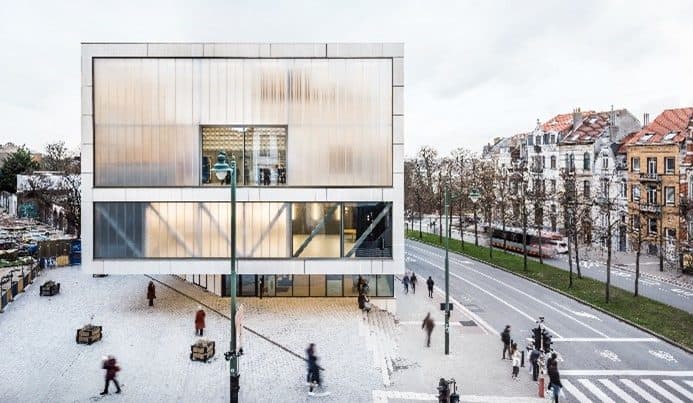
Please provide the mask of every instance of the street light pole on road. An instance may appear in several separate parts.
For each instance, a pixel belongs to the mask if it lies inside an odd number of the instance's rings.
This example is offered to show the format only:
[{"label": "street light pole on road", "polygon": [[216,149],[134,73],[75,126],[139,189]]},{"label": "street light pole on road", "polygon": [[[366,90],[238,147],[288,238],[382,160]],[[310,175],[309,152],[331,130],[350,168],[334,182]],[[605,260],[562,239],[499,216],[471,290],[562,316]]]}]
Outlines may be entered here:
[{"label": "street light pole on road", "polygon": [[445,217],[446,223],[445,228],[446,232],[445,241],[445,326],[445,354],[449,355],[449,319],[450,315],[449,296],[449,235],[450,233],[448,229],[449,227],[449,197],[447,185],[444,192],[445,207]]},{"label": "street light pole on road", "polygon": [[237,327],[236,320],[237,305],[236,296],[237,279],[236,266],[236,178],[237,178],[235,158],[231,157],[230,166],[228,160],[226,153],[222,151],[217,158],[217,162],[213,167],[216,177],[223,183],[230,176],[230,199],[231,209],[230,230],[231,234],[230,241],[230,258],[231,268],[230,268],[231,320],[230,351],[225,354],[225,359],[230,362],[229,372],[230,378],[230,403],[238,403],[238,395],[240,387],[240,376],[238,366],[238,359],[241,353],[237,352],[236,327]]}]

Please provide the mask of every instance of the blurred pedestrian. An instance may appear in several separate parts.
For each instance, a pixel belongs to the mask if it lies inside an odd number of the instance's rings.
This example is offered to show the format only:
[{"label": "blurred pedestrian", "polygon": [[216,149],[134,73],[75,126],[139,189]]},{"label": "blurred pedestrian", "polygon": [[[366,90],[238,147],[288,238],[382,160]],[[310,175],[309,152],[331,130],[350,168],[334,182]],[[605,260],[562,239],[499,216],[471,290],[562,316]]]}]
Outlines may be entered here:
[{"label": "blurred pedestrian", "polygon": [[154,306],[153,301],[156,297],[155,290],[155,286],[153,282],[154,281],[150,281],[148,285],[147,294],[147,298],[149,301],[149,306]]},{"label": "blurred pedestrian", "polygon": [[261,299],[263,298],[264,288],[264,275],[262,275],[261,277],[260,275],[259,286],[259,298]]},{"label": "blurred pedestrian", "polygon": [[416,284],[418,280],[414,272],[412,272],[412,274],[410,278],[410,282],[412,290],[412,291],[415,295],[415,292]]},{"label": "blurred pedestrian", "polygon": [[366,294],[368,290],[368,286],[366,281],[360,274],[358,280],[357,285],[359,295],[360,294]]},{"label": "blurred pedestrian", "polygon": [[410,279],[408,275],[406,273],[403,278],[402,283],[404,287],[404,290],[405,294],[408,294]]},{"label": "blurred pedestrian", "polygon": [[541,352],[538,347],[533,345],[532,351],[529,356],[529,360],[531,368],[532,377],[535,382],[538,380],[539,366],[539,360],[541,356]]},{"label": "blurred pedestrian", "polygon": [[[502,357],[503,361],[505,358],[506,352],[510,352],[511,344],[510,346],[511,340],[510,331],[511,327],[510,325],[506,325],[505,329],[502,331],[501,336],[501,340],[503,344],[503,348]],[[509,359],[511,358],[511,354],[509,354]]]},{"label": "blurred pedestrian", "polygon": [[196,335],[203,336],[203,331],[205,327],[205,318],[206,314],[202,308],[202,307],[198,305],[198,311],[196,312],[195,319],[195,323]]},{"label": "blurred pedestrian", "polygon": [[117,365],[116,360],[112,355],[102,357],[102,369],[106,370],[105,377],[105,384],[103,392],[100,393],[100,395],[104,395],[108,394],[108,390],[110,382],[113,381],[117,389],[115,393],[121,393],[121,389],[119,383],[115,378],[118,371],[120,371],[120,367]]},{"label": "blurred pedestrian", "polygon": [[431,334],[435,326],[435,324],[431,316],[430,311],[424,319],[422,325],[422,329],[426,329],[425,330],[427,334],[427,347],[430,347],[430,344]]},{"label": "blurred pedestrian", "polygon": [[433,280],[431,276],[429,276],[426,283],[427,285],[428,290],[428,294],[429,298],[433,298],[434,281]]},{"label": "blurred pedestrian", "polygon": [[[317,393],[314,391],[317,387],[322,389],[322,380],[320,376],[320,368],[317,363],[318,359],[317,355],[315,354],[315,350],[313,350],[313,354],[310,356],[308,366],[309,364],[309,375],[310,383],[308,395],[311,396],[326,396],[330,394],[330,392],[323,389],[321,393]],[[311,344],[313,347],[314,349],[314,344]]]},{"label": "blurred pedestrian", "polygon": [[514,350],[511,357],[512,357],[512,379],[517,380],[519,380],[518,375],[519,375],[519,371],[521,354],[519,350],[520,349],[514,348]]},{"label": "blurred pedestrian", "polygon": [[558,403],[558,399],[561,392],[562,385],[560,380],[560,376],[557,365],[557,357],[556,353],[552,353],[551,357],[547,363],[547,372],[549,376],[549,384],[548,388],[552,391],[553,399],[554,403]]},{"label": "blurred pedestrian", "polygon": [[312,360],[315,355],[315,344],[311,342],[306,350],[306,361],[308,365],[307,370],[306,384],[311,386],[312,378],[312,369],[311,364]]}]

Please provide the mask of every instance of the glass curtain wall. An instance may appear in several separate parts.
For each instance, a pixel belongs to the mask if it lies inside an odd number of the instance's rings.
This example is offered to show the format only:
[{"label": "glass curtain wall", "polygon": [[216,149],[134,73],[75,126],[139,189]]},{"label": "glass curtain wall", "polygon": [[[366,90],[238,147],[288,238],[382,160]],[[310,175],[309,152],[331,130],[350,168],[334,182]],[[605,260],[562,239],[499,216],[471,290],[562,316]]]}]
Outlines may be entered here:
[{"label": "glass curtain wall", "polygon": [[[359,275],[239,275],[237,288],[239,296],[259,296],[260,286],[260,280],[264,278],[264,286],[263,297],[358,297],[358,291],[357,287]],[[372,297],[394,297],[394,275],[361,275],[366,281],[368,285],[368,295]],[[222,296],[230,296],[230,275],[223,275],[223,283]]]},{"label": "glass curtain wall", "polygon": [[341,217],[338,203],[292,203],[292,229],[293,257],[340,257],[340,234],[341,230],[340,225]]},{"label": "glass curtain wall", "polygon": [[391,204],[382,202],[372,203],[343,203],[343,214],[343,257],[381,257],[392,256],[392,239]]}]

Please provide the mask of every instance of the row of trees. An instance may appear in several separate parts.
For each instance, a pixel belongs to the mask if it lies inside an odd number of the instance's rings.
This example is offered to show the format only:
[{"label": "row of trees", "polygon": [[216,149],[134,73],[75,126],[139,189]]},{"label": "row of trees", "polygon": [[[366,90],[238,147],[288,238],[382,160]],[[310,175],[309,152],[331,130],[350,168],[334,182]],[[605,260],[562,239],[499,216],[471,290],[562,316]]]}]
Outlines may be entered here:
[{"label": "row of trees", "polygon": [[[68,149],[63,141],[47,144],[40,160],[35,159],[26,147],[22,146],[8,156],[0,168],[0,191],[5,191],[11,193],[17,193],[17,175],[32,175],[27,184],[25,189],[20,189],[24,200],[31,200],[37,203],[40,210],[51,212],[53,206],[60,206],[68,228],[73,230],[80,237],[81,195],[81,179],[78,153],[73,153]],[[50,171],[57,175],[58,180],[48,175],[35,174],[36,171]]]},{"label": "row of trees", "polygon": [[[596,196],[578,190],[575,168],[570,164],[560,172],[560,188],[547,189],[540,161],[517,160],[511,167],[499,166],[495,161],[483,159],[466,149],[459,148],[442,157],[434,148],[426,146],[420,149],[415,159],[405,160],[405,214],[410,223],[410,228],[414,230],[414,220],[419,219],[419,236],[421,237],[423,215],[437,215],[439,240],[443,241],[443,226],[444,196],[446,189],[451,196],[450,214],[458,219],[457,227],[462,231],[470,221],[474,223],[475,241],[478,245],[477,217],[481,217],[489,229],[494,225],[506,228],[511,225],[522,230],[523,268],[527,271],[527,235],[529,228],[538,232],[540,243],[546,217],[554,228],[560,219],[568,246],[569,280],[568,287],[573,287],[574,275],[581,279],[580,250],[591,242],[600,241],[606,247],[606,303],[610,300],[612,253],[612,242],[617,231],[627,230],[632,250],[636,253],[636,274],[634,296],[638,295],[640,253],[645,242],[653,240],[645,230],[641,230],[641,214],[639,210],[627,219],[623,216],[624,208],[618,209],[618,191],[611,191],[621,184],[608,175],[600,178],[601,189],[597,189]],[[479,199],[475,204],[468,195],[474,191],[479,192]],[[549,205],[558,207],[549,210],[547,216],[544,210]],[[492,258],[493,248],[489,241],[489,253]],[[461,235],[462,249],[465,244]],[[598,222],[591,222],[598,216]]]}]

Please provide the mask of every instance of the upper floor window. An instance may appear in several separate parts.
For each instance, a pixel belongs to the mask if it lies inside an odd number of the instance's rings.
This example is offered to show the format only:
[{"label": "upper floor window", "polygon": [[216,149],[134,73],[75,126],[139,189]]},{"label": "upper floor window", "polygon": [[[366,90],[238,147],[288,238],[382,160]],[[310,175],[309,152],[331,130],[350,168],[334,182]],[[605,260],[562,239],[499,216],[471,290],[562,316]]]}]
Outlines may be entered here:
[{"label": "upper floor window", "polygon": [[230,183],[230,177],[221,172],[215,172],[215,164],[225,162],[230,165],[231,160],[235,159],[237,168],[236,181],[239,186],[282,186],[287,184],[286,156],[287,152],[287,130],[285,126],[269,127],[258,127],[211,126],[202,128],[202,152],[201,183],[205,185],[220,185]]},{"label": "upper floor window", "polygon": [[635,184],[633,184],[631,189],[632,189],[631,197],[632,201],[639,201],[640,199],[640,189],[639,185]]},{"label": "upper floor window", "polygon": [[556,186],[557,182],[556,179],[550,179],[550,188],[552,193],[556,191]]},{"label": "upper floor window", "polygon": [[620,185],[620,196],[625,198],[627,193],[627,184],[624,180]]},{"label": "upper floor window", "polygon": [[587,180],[583,182],[583,195],[586,199],[587,198],[591,197],[590,192],[590,181],[587,181]]},{"label": "upper floor window", "polygon": [[571,172],[575,170],[575,165],[574,154],[571,153],[566,155],[566,168]]},{"label": "upper floor window", "polygon": [[589,170],[590,168],[590,157],[589,153],[584,153],[583,158],[583,169],[585,170]]},{"label": "upper floor window", "polygon": [[648,186],[647,193],[647,202],[651,204],[656,204],[657,202],[657,188],[654,186]]},{"label": "upper floor window", "polygon": [[550,159],[550,167],[551,169],[555,169],[556,167],[556,158],[555,156],[551,156]]},{"label": "upper floor window", "polygon": [[648,222],[649,232],[650,234],[654,234],[653,235],[658,233],[657,224],[657,219],[655,218],[649,218]]},{"label": "upper floor window", "polygon": [[529,136],[528,135],[527,140],[528,145],[533,145],[534,143],[533,139],[535,138],[533,136]]},{"label": "upper floor window", "polygon": [[536,145],[541,145],[542,143],[542,137],[539,135],[537,135],[536,138]]},{"label": "upper floor window", "polygon": [[675,205],[675,187],[665,187],[665,201],[667,205]]},{"label": "upper floor window", "polygon": [[556,142],[556,136],[555,134],[551,134],[550,137],[550,142],[551,144],[555,144]]},{"label": "upper floor window", "polygon": [[609,197],[609,184],[608,180],[602,180],[601,183],[601,192],[603,197]]},{"label": "upper floor window", "polygon": [[675,172],[675,158],[673,157],[666,157],[665,160],[665,173],[668,174],[674,174]]},{"label": "upper floor window", "polygon": [[657,172],[657,158],[655,157],[648,157],[647,160],[647,173],[651,175],[656,174]]},{"label": "upper floor window", "polygon": [[609,158],[606,156],[602,156],[602,169],[606,170],[607,169],[609,168]]},{"label": "upper floor window", "polygon": [[640,170],[640,161],[639,157],[632,157],[631,160],[631,171],[635,172],[639,172]]}]

